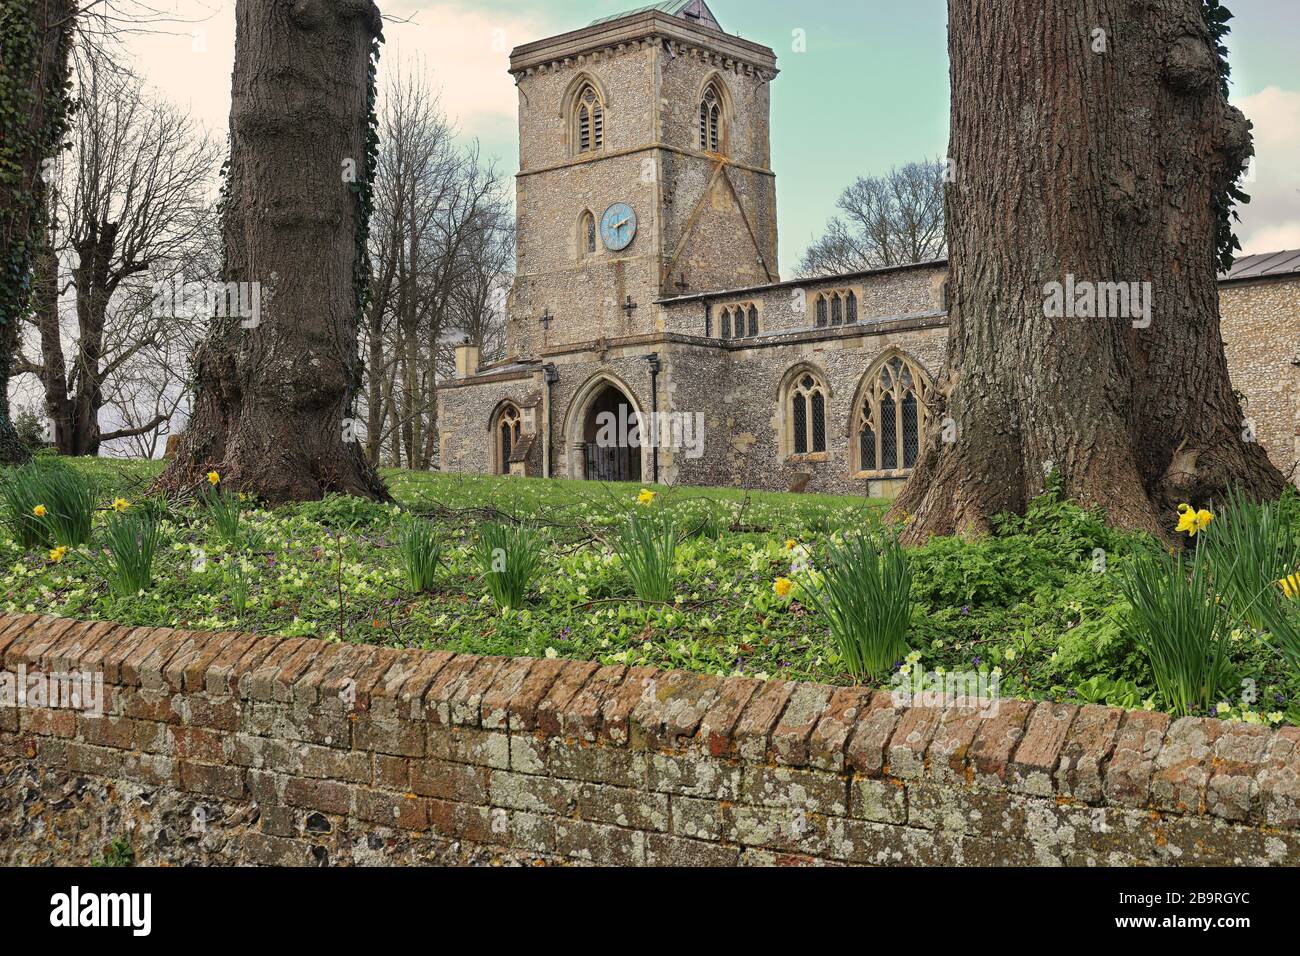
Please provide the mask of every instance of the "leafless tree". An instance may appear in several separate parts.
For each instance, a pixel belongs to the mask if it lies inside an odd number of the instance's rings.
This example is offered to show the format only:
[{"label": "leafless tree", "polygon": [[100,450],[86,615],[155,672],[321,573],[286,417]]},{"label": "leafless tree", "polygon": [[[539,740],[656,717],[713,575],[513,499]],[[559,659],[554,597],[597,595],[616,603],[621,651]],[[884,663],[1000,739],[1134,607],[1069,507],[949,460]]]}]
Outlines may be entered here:
[{"label": "leafless tree", "polygon": [[939,160],[907,164],[890,170],[884,177],[860,177],[841,194],[837,206],[843,215],[831,218],[824,235],[811,245],[797,268],[800,278],[839,274],[937,259],[945,254],[944,223],[944,183],[947,164]]},{"label": "leafless tree", "polygon": [[[215,219],[210,195],[219,157],[217,144],[182,113],[144,90],[138,78],[90,60],[79,62],[78,111],[72,135],[73,147],[51,189],[50,234],[39,272],[36,304],[31,317],[40,360],[20,359],[18,369],[40,378],[54,446],[65,455],[95,455],[104,443],[146,437],[131,449],[149,448],[181,402],[180,378],[202,317],[172,308],[172,297],[155,295],[157,286],[205,279],[215,265],[212,247]],[[100,422],[106,406],[110,424]]]},{"label": "leafless tree", "polygon": [[373,281],[365,334],[367,450],[370,461],[428,469],[437,456],[436,370],[447,365],[450,337],[470,337],[500,351],[500,334],[489,319],[505,300],[500,292],[513,259],[503,183],[495,168],[483,162],[477,146],[458,147],[454,130],[440,110],[428,76],[417,68],[392,74],[384,89],[379,119],[381,144],[371,234]]}]

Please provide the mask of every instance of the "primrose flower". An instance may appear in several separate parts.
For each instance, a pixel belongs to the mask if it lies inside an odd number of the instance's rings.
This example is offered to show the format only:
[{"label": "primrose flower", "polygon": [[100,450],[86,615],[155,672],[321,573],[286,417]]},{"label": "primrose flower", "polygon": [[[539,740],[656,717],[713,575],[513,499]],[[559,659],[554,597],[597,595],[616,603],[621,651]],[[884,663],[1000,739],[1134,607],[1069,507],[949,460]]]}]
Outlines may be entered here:
[{"label": "primrose flower", "polygon": [[1005,656],[1008,661],[1013,661],[1016,657],[1016,652],[1014,649],[1008,648],[1005,653]]},{"label": "primrose flower", "polygon": [[116,512],[121,513],[126,511],[130,507],[130,503],[126,499],[118,497],[112,502],[112,509]]},{"label": "primrose flower", "polygon": [[778,597],[784,598],[788,596],[793,588],[793,583],[789,578],[781,577],[775,580],[773,588]]},{"label": "primrose flower", "polygon": [[206,477],[209,484],[215,486],[220,482],[220,477],[218,472],[214,470],[209,472]]},{"label": "primrose flower", "polygon": [[57,563],[62,561],[69,549],[65,546],[59,546],[49,550],[49,557],[50,561]]},{"label": "primrose flower", "polygon": [[643,489],[640,493],[637,500],[639,504],[646,505],[652,504],[657,496],[657,492]]},{"label": "primrose flower", "polygon": [[1217,714],[1221,715],[1229,713],[1232,709],[1230,704],[1226,702],[1221,702],[1217,704],[1215,709]]},{"label": "primrose flower", "polygon": [[33,508],[33,514],[37,517],[43,517],[48,513],[46,508],[43,504],[39,504]]},{"label": "primrose flower", "polygon": [[1297,572],[1277,581],[1287,599],[1295,599],[1300,597],[1300,572]]}]

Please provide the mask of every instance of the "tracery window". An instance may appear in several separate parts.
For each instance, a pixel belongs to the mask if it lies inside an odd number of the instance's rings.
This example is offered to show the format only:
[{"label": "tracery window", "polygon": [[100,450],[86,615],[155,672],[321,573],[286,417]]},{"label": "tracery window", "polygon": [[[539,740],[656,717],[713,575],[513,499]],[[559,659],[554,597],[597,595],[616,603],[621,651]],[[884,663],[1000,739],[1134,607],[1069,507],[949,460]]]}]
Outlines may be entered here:
[{"label": "tracery window", "polygon": [[879,366],[866,383],[856,415],[855,430],[859,472],[894,472],[912,469],[917,461],[926,421],[926,394],[927,384],[924,373],[911,361],[900,355],[895,355]]},{"label": "tracery window", "polygon": [[497,446],[498,461],[497,474],[508,474],[510,470],[510,458],[521,437],[521,414],[517,406],[508,403],[499,411],[494,428],[494,433]]},{"label": "tracery window", "polygon": [[826,415],[827,391],[820,379],[811,372],[806,371],[800,373],[789,386],[787,401],[787,416],[789,435],[789,448],[793,454],[823,453],[827,450],[826,437]]}]

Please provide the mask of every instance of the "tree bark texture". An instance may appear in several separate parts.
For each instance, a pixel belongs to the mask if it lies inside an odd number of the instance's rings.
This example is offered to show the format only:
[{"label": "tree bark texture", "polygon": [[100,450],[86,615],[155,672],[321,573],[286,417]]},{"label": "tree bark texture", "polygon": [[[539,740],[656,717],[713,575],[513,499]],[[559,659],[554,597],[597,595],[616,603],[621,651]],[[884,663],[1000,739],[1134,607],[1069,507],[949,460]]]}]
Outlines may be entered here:
[{"label": "tree bark texture", "polygon": [[[1249,122],[1221,94],[1218,62],[1197,0],[950,0],[951,134],[946,234],[950,258],[950,346],[922,460],[892,512],[910,517],[905,537],[915,542],[935,534],[982,533],[998,512],[1022,512],[1055,469],[1071,499],[1100,508],[1120,527],[1169,532],[1177,502],[1208,503],[1234,484],[1256,496],[1278,494],[1285,482],[1249,433],[1229,376],[1221,338],[1215,257],[1216,195],[1237,178],[1252,150]],[[1045,305],[1051,283],[1067,283],[1067,276],[1086,283],[1151,283],[1149,326],[1137,313],[1118,317],[1051,317]]]},{"label": "tree bark texture", "polygon": [[365,251],[357,236],[363,206],[344,173],[350,167],[359,182],[366,176],[366,142],[370,111],[367,92],[372,42],[381,35],[380,13],[371,0],[239,0],[231,120],[231,156],[224,233],[226,283],[258,283],[262,291],[260,323],[239,317],[216,318],[197,356],[194,416],[160,485],[171,492],[194,486],[208,470],[218,470],[224,483],[272,502],[316,499],[331,491],[385,499],[387,492],[355,437],[364,431],[352,423],[361,376],[358,342],[359,312],[357,270]]}]

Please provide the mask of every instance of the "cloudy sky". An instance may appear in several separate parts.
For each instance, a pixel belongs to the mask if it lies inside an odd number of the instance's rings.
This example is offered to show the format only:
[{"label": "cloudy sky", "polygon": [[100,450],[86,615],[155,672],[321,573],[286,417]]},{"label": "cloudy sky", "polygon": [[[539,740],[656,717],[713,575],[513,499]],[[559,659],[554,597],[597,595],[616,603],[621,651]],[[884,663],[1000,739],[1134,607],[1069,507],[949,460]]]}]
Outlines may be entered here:
[{"label": "cloudy sky", "polygon": [[[782,72],[773,85],[773,163],[777,174],[782,270],[787,275],[832,212],[839,192],[857,175],[881,174],[895,164],[946,154],[948,103],[945,0],[709,0],[724,29],[775,48]],[[516,94],[506,69],[510,47],[581,27],[593,19],[640,5],[634,0],[378,0],[388,20],[382,69],[421,61],[442,91],[441,102],[467,140],[477,138],[506,174],[517,170]],[[1257,162],[1238,233],[1247,253],[1300,247],[1300,13],[1296,0],[1235,0],[1231,50],[1233,100],[1255,123]],[[225,134],[234,39],[234,0],[152,0],[154,6],[187,21],[129,39],[129,50],[146,78],[215,131]],[[794,30],[806,31],[807,52],[792,51]],[[861,91],[847,99],[844,89]]]}]

